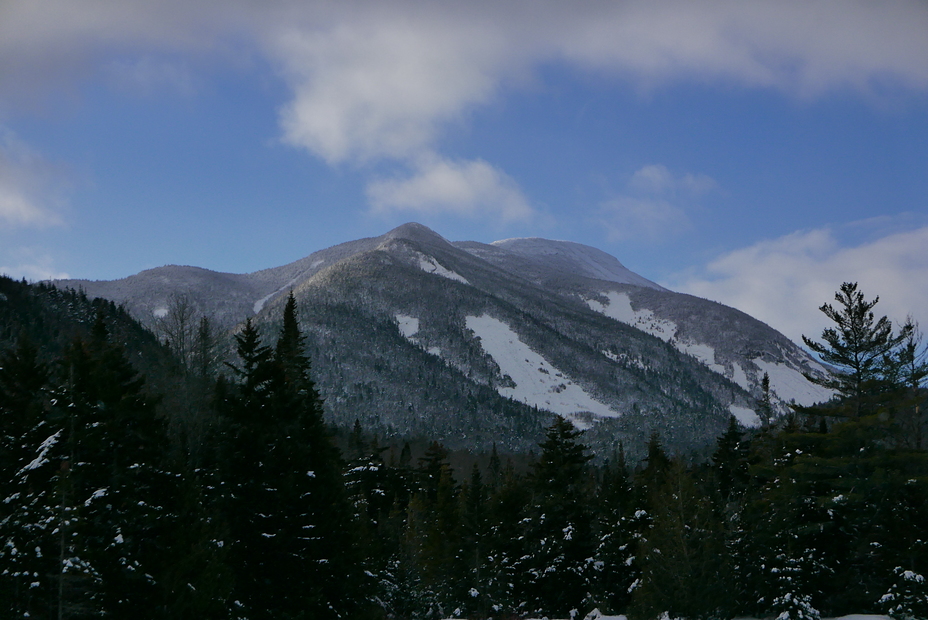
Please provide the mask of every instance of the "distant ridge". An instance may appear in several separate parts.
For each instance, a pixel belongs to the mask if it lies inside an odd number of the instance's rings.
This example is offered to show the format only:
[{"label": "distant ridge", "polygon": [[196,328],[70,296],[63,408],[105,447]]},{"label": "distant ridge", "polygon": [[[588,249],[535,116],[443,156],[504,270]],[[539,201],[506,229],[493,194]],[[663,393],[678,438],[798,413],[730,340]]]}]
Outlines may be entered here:
[{"label": "distant ridge", "polygon": [[826,372],[809,354],[768,326],[739,311],[717,303],[670,291],[631,271],[612,255],[582,244],[534,238],[508,239],[492,243],[452,242],[419,223],[407,223],[377,237],[356,240],[323,249],[290,264],[246,274],[224,274],[194,267],[165,266],[112,282],[62,281],[58,284],[121,303],[142,322],[152,326],[180,294],[198,310],[229,329],[250,316],[269,337],[279,329],[281,305],[291,290],[297,298],[316,380],[325,399],[329,420],[350,426],[356,418],[373,431],[390,436],[428,435],[458,447],[485,448],[495,442],[514,450],[532,449],[553,414],[563,414],[585,429],[591,445],[605,451],[622,441],[632,453],[656,430],[671,450],[699,450],[711,444],[733,414],[748,426],[759,423],[756,411],[763,374],[769,375],[775,409],[783,413],[791,400],[807,405],[830,396],[802,374]]}]

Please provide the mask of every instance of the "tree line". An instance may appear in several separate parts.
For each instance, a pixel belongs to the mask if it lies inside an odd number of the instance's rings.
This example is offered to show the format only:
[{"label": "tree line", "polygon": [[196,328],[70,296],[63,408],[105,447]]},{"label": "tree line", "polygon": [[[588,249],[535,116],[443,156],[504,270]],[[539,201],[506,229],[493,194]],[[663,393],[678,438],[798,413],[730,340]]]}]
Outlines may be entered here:
[{"label": "tree line", "polygon": [[[134,353],[115,337],[112,317],[98,311],[90,328],[49,359],[25,333],[0,354],[0,616],[14,618],[444,618],[582,617],[593,609],[637,617],[730,618],[737,616],[811,618],[873,611],[908,619],[928,616],[928,455],[924,446],[925,350],[912,322],[895,331],[851,283],[823,310],[836,325],[806,344],[837,370],[827,380],[835,399],[744,430],[733,417],[707,462],[667,453],[655,433],[641,462],[627,462],[622,445],[594,459],[571,421],[556,416],[527,466],[494,450],[469,470],[456,473],[448,450],[435,441],[414,461],[408,442],[397,455],[359,425],[341,431],[343,450],[323,420],[323,402],[313,382],[293,296],[288,297],[275,343],[266,343],[249,320],[234,337],[235,355],[220,366],[208,343],[208,324],[192,320],[189,341],[200,346],[157,396],[133,365]],[[180,402],[188,407],[180,421],[164,413]]]}]

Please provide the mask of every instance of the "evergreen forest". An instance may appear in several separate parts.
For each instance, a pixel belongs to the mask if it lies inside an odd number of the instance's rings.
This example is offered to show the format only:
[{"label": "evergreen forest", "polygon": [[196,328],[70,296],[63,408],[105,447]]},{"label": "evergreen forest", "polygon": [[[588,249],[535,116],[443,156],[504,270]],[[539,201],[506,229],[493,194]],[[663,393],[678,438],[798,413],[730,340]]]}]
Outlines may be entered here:
[{"label": "evergreen forest", "polygon": [[895,325],[873,313],[876,304],[848,282],[821,308],[834,325],[804,344],[836,370],[825,382],[837,395],[829,402],[773,417],[767,392],[757,401],[762,425],[746,430],[733,418],[706,457],[671,453],[653,433],[640,460],[626,459],[626,445],[592,455],[581,432],[563,417],[551,416],[542,442],[529,454],[460,454],[429,438],[379,437],[357,423],[349,429],[327,425],[292,294],[286,303],[277,334],[263,334],[249,321],[228,338],[201,316],[165,323],[158,335],[144,329],[121,308],[78,292],[0,278],[0,617],[43,619],[130,618],[314,619],[582,618],[595,609],[633,619],[745,617],[812,620],[855,613],[879,613],[902,619],[928,618],[928,418],[925,414],[928,362],[917,324]]}]

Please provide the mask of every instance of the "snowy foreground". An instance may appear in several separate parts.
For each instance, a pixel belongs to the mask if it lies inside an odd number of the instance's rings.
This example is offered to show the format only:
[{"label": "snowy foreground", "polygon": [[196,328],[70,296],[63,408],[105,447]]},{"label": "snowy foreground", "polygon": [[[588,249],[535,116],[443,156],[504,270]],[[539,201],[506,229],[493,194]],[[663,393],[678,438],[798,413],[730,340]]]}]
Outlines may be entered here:
[{"label": "snowy foreground", "polygon": [[[822,618],[822,620],[892,620],[889,616],[877,615],[853,614],[835,618]],[[583,620],[627,620],[627,617],[623,615],[603,615],[598,610],[594,610],[587,615]],[[749,618],[738,618],[737,620],[756,620]],[[533,620],[549,620],[547,619],[530,619]],[[446,620],[458,620],[453,618],[449,618]],[[563,619],[566,620],[577,620],[575,619]]]}]

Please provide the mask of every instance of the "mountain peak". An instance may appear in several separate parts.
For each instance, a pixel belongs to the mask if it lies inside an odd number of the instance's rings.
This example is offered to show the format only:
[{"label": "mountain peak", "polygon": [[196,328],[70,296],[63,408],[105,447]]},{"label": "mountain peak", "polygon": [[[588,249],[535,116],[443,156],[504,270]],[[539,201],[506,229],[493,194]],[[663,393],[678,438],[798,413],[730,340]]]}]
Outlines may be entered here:
[{"label": "mountain peak", "polygon": [[441,245],[449,245],[449,242],[442,236],[425,226],[415,222],[410,222],[397,227],[383,235],[383,239],[403,239],[416,242]]},{"label": "mountain peak", "polygon": [[630,284],[660,290],[666,290],[655,283],[631,271],[613,256],[596,248],[575,242],[552,240],[534,237],[528,238],[515,238],[495,241],[491,245],[544,264],[550,268],[591,278],[625,284]]}]

